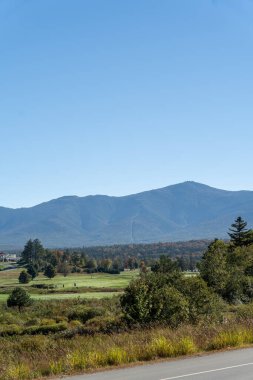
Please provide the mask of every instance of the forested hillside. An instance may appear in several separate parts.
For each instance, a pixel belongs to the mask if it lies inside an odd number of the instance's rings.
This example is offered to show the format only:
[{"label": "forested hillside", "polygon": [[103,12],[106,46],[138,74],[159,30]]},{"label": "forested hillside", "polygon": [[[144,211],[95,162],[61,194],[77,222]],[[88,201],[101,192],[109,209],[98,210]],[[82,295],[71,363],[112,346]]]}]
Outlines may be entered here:
[{"label": "forested hillside", "polygon": [[64,197],[30,208],[14,209],[0,208],[0,247],[11,248],[21,248],[29,238],[39,238],[46,247],[56,248],[121,244],[145,243],[199,239],[225,238],[227,226],[236,215],[241,215],[248,220],[249,225],[253,225],[253,191],[224,191],[194,182],[186,182],[181,184],[122,197],[112,197],[100,195],[83,197]]}]

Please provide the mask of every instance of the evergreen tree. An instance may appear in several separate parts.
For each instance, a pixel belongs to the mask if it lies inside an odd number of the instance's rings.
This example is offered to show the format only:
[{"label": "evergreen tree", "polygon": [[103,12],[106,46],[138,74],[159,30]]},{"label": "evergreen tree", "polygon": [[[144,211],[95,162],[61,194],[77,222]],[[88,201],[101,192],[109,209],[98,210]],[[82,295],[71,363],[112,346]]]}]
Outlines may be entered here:
[{"label": "evergreen tree", "polygon": [[25,245],[23,252],[21,254],[21,258],[23,262],[27,264],[31,262],[32,261],[33,251],[33,242],[30,238]]},{"label": "evergreen tree", "polygon": [[38,271],[35,265],[30,264],[27,268],[27,272],[32,278],[33,279],[38,276]]},{"label": "evergreen tree", "polygon": [[44,276],[45,276],[51,279],[51,278],[55,277],[56,273],[56,269],[55,271],[54,265],[53,267],[50,263],[49,265],[47,265],[44,272]]},{"label": "evergreen tree", "polygon": [[14,289],[10,295],[7,300],[7,306],[10,307],[18,307],[19,311],[20,311],[22,307],[30,306],[32,302],[32,301],[28,293],[22,288],[17,287],[17,288]]},{"label": "evergreen tree", "polygon": [[27,273],[28,272],[24,270],[22,271],[21,272],[18,279],[19,281],[19,283],[26,284],[30,282],[32,278],[32,276],[31,275]]},{"label": "evergreen tree", "polygon": [[43,257],[44,253],[44,248],[42,244],[39,239],[35,239],[33,242],[33,250],[32,261],[35,262],[36,262]]},{"label": "evergreen tree", "polygon": [[230,236],[230,239],[233,245],[237,247],[238,247],[251,244],[251,238],[252,236],[251,231],[246,228],[247,224],[247,222],[242,219],[243,218],[239,216],[231,226],[229,229],[228,235]]},{"label": "evergreen tree", "polygon": [[40,263],[38,262],[43,259],[45,249],[44,251],[44,249],[41,243],[38,239],[33,240],[29,239],[25,245],[23,252],[21,254],[21,261],[26,264],[36,263]]}]

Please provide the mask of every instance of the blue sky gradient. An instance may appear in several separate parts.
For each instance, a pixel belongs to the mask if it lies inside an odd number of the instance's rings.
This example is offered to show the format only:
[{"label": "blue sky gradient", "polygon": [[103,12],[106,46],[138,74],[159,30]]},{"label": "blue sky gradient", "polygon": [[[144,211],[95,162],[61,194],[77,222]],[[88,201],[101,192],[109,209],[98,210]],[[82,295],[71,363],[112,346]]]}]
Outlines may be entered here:
[{"label": "blue sky gradient", "polygon": [[253,81],[253,2],[248,0],[31,0],[0,0],[0,140],[1,162],[0,167],[1,205],[11,207],[29,206],[64,195],[85,195],[92,194],[125,195],[189,180],[193,180],[229,190],[246,189],[253,190],[252,170],[253,154],[253,110],[252,103]]}]

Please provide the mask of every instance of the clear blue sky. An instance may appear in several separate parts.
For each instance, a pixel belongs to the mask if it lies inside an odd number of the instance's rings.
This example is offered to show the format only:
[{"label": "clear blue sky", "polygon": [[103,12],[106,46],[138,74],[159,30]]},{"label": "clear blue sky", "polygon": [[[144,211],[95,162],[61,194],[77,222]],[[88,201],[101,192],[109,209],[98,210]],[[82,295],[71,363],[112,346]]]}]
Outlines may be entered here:
[{"label": "clear blue sky", "polygon": [[64,195],[83,195],[94,194],[123,195],[165,186],[187,180],[193,180],[226,189],[253,189],[253,2],[249,0],[0,0],[0,150],[1,154],[0,175],[0,205],[12,207],[29,206]]}]

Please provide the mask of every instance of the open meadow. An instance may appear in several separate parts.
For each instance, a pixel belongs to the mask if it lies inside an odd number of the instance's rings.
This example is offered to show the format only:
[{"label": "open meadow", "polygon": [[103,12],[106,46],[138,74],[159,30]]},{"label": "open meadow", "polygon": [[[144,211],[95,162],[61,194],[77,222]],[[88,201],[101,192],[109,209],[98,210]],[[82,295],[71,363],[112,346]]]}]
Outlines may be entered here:
[{"label": "open meadow", "polygon": [[107,274],[103,273],[85,274],[74,273],[64,277],[63,275],[57,274],[54,278],[50,279],[41,274],[33,280],[27,284],[20,284],[18,280],[19,275],[22,269],[12,269],[14,270],[2,271],[0,273],[0,301],[5,301],[7,298],[9,293],[16,287],[21,286],[27,290],[33,299],[68,299],[80,297],[81,298],[102,298],[109,297],[122,292],[132,279],[137,277],[139,273],[137,270],[131,271],[125,271],[118,274]]}]

